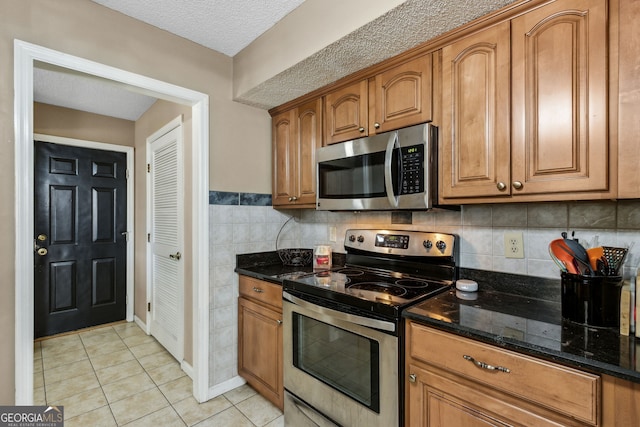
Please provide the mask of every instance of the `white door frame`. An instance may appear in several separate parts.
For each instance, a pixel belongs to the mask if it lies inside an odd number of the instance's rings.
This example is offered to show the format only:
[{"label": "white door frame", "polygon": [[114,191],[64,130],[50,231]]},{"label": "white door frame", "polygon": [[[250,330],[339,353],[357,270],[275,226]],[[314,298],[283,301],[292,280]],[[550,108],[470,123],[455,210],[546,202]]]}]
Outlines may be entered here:
[{"label": "white door frame", "polygon": [[62,145],[124,153],[126,154],[126,165],[128,177],[126,181],[127,193],[126,204],[127,202],[126,217],[127,224],[126,247],[126,320],[130,322],[134,320],[134,242],[134,186],[134,147],[107,143],[62,137],[50,135],[34,133],[34,140],[59,144]]},{"label": "white door frame", "polygon": [[34,280],[33,267],[33,226],[34,216],[33,193],[34,178],[33,163],[34,146],[33,141],[33,68],[36,60],[122,83],[155,97],[191,107],[193,132],[192,167],[192,253],[200,255],[193,258],[192,268],[193,290],[193,396],[200,402],[208,400],[209,368],[209,243],[208,182],[209,152],[209,98],[206,94],[33,44],[15,39],[14,44],[14,61],[15,201],[15,397],[15,405],[33,405],[33,399]]}]

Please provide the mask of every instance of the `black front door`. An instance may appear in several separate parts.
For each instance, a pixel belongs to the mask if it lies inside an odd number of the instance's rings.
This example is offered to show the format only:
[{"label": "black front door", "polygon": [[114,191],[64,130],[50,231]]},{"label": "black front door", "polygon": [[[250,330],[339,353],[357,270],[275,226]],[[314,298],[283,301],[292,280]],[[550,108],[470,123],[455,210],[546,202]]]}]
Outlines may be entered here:
[{"label": "black front door", "polygon": [[35,181],[34,293],[35,338],[125,319],[126,315],[126,234],[127,227],[126,218],[126,154],[122,153],[68,146],[35,141]]}]

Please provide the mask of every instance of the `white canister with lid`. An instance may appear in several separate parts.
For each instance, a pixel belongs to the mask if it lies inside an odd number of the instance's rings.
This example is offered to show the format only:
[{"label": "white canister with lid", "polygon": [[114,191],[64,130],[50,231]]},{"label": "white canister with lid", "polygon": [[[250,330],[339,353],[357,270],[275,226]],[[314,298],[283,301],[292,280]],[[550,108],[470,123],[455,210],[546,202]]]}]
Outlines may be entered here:
[{"label": "white canister with lid", "polygon": [[327,270],[331,268],[332,264],[332,249],[330,245],[318,245],[314,247],[313,264],[313,270]]}]

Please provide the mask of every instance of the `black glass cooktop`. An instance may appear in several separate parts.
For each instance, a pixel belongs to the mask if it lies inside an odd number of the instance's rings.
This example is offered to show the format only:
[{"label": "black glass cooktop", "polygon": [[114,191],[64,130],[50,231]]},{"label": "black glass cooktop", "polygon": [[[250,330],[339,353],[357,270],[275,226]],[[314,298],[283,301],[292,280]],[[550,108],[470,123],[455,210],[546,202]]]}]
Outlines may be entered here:
[{"label": "black glass cooktop", "polygon": [[331,271],[322,271],[297,278],[293,281],[285,280],[283,287],[285,291],[293,289],[303,293],[309,293],[319,297],[360,308],[370,312],[392,314],[397,317],[401,309],[416,302],[449,288],[449,284],[393,272],[373,271],[357,267],[347,267]]}]

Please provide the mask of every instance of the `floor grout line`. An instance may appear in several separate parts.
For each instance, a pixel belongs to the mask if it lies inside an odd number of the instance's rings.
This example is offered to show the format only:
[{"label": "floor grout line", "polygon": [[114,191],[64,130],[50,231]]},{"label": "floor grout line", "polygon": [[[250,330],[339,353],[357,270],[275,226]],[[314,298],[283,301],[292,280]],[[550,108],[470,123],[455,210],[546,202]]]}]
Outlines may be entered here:
[{"label": "floor grout line", "polygon": [[[172,388],[169,384],[187,378],[189,383],[192,384],[191,379],[185,374],[172,379],[173,373],[168,374],[170,379],[165,381],[163,376],[152,377],[150,372],[161,368],[170,369],[180,368],[180,364],[163,348],[158,345],[159,349],[151,353],[138,356],[131,349],[140,346],[158,342],[154,339],[148,339],[146,333],[135,324],[119,322],[115,324],[107,325],[101,328],[96,327],[71,333],[67,333],[50,338],[38,339],[35,343],[40,343],[37,351],[41,354],[39,359],[34,359],[34,364],[40,363],[42,368],[41,372],[43,387],[43,397],[46,404],[54,404],[62,402],[48,402],[47,397],[47,385],[51,388],[55,384],[66,381],[71,384],[75,377],[72,376],[47,384],[45,372],[69,365],[69,369],[73,369],[73,365],[87,360],[106,404],[74,415],[74,417],[65,420],[69,426],[77,425],[75,421],[80,422],[82,416],[94,411],[102,410],[106,405],[114,423],[119,426],[131,423],[142,423],[147,426],[154,415],[169,408],[177,418],[172,418],[190,426],[188,419],[198,419],[190,425],[197,425],[214,418],[232,408],[236,409],[242,419],[242,423],[257,427],[280,427],[284,425],[282,414],[277,408],[271,406],[274,418],[264,425],[256,425],[249,414],[244,412],[239,406],[248,399],[254,398],[263,399],[252,389],[248,385],[242,386],[248,390],[240,390],[242,398],[234,403],[225,394],[220,395],[229,406],[210,415],[208,407],[215,404],[207,402],[198,405],[196,409],[200,411],[196,416],[188,412],[181,413],[178,408],[182,402],[183,412],[190,408],[186,401],[193,397],[190,386],[188,394],[183,388],[182,395],[179,388],[173,391],[179,393],[171,399]],[[154,395],[163,399],[166,405],[149,413],[138,416],[134,419],[129,420],[124,424],[118,424],[114,405],[134,397],[140,393],[153,391],[157,391]],[[110,402],[105,387],[142,373],[152,382],[150,387]],[[45,358],[52,360],[69,352],[47,350],[45,353],[42,343],[49,341],[45,346],[55,348],[51,340],[61,338],[65,340],[62,345],[76,346],[73,336],[76,335],[85,358],[47,368],[45,366]],[[140,372],[135,367],[136,372],[115,380],[106,378],[101,381],[97,371],[122,365],[135,360]],[[130,353],[132,359],[117,362],[113,364],[96,369],[96,358],[126,350]],[[166,364],[163,359],[157,360],[158,366],[154,366],[155,360],[149,360],[149,370],[144,366],[140,360],[149,356],[165,354],[169,356]],[[125,347],[104,353],[97,352],[97,345],[118,347],[117,341]],[[89,388],[70,396],[64,397],[61,401],[67,401],[82,393],[90,392],[96,388]],[[140,335],[140,341],[134,338],[128,341],[137,344],[131,346],[124,340]],[[156,404],[165,405],[158,398]],[[244,411],[250,411],[252,405],[244,405],[250,407]],[[104,335],[103,339],[93,337]],[[175,387],[181,387],[181,384],[176,383]],[[103,385],[102,381],[111,381]],[[91,355],[87,348],[91,348]],[[160,385],[157,381],[163,381]]]}]

